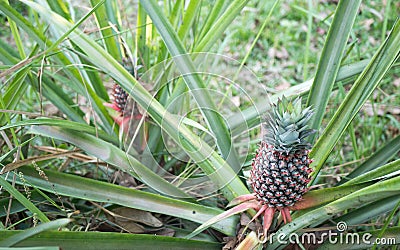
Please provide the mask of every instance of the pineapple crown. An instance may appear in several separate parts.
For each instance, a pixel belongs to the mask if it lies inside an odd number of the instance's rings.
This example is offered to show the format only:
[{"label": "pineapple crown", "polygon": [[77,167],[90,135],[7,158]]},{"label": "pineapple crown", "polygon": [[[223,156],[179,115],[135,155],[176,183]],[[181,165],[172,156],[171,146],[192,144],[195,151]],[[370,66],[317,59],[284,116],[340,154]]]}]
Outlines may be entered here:
[{"label": "pineapple crown", "polygon": [[313,110],[309,107],[302,109],[301,104],[301,98],[297,98],[293,101],[288,100],[284,95],[282,99],[278,99],[277,103],[272,105],[270,111],[266,114],[264,126],[266,133],[264,136],[264,141],[268,144],[273,146],[274,150],[281,152],[286,152],[286,154],[293,153],[299,150],[309,149],[312,145],[305,139],[316,131],[308,128],[307,124],[313,114]]}]

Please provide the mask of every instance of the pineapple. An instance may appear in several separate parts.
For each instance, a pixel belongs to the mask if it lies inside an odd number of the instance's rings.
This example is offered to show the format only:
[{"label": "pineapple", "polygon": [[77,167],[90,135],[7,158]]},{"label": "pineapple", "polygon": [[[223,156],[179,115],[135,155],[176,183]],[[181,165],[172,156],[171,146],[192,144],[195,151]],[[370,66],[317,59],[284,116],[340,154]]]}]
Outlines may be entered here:
[{"label": "pineapple", "polygon": [[[119,85],[116,82],[113,87],[112,97],[114,101],[110,104],[105,102],[105,105],[113,109],[119,113],[119,116],[113,118],[119,126],[123,125],[123,124],[127,125],[127,122],[132,118],[137,119],[135,120],[140,120],[142,116],[136,103],[130,98],[128,93]],[[131,62],[127,58],[123,58],[121,63],[126,70],[138,79],[136,71]]]},{"label": "pineapple", "polygon": [[114,84],[113,91],[113,96],[115,108],[116,111],[121,113],[122,115],[126,114],[125,110],[129,95],[122,89],[122,87],[117,84]]},{"label": "pineapple", "polygon": [[313,114],[311,108],[301,109],[301,99],[298,98],[292,102],[283,97],[282,100],[278,100],[277,104],[273,105],[271,110],[267,115],[264,125],[266,132],[252,164],[251,176],[250,181],[257,199],[269,207],[281,209],[293,206],[296,202],[300,200],[307,189],[307,185],[310,181],[309,175],[312,171],[309,166],[312,161],[308,156],[310,145],[305,139],[315,131],[307,128],[307,123]]},{"label": "pineapple", "polygon": [[[114,109],[118,112],[119,112],[122,117],[128,117],[132,116],[133,112],[132,107],[135,109],[136,105],[135,103],[132,105],[131,101],[130,97],[128,100],[129,95],[121,86],[115,83],[113,89],[113,93],[112,95],[114,100],[113,104],[115,108]],[[134,68],[132,63],[129,59],[129,58],[124,57],[121,63],[123,67],[137,79],[138,79],[135,68]]]},{"label": "pineapple", "polygon": [[[302,110],[301,103],[301,97],[289,102],[283,95],[282,99],[278,99],[277,103],[273,105],[265,118],[264,127],[266,132],[252,164],[252,169],[250,173],[250,182],[254,192],[255,199],[258,203],[258,212],[253,219],[264,213],[264,234],[265,236],[272,222],[273,216],[276,210],[279,210],[285,223],[291,222],[290,209],[296,202],[301,200],[303,195],[307,190],[307,185],[310,181],[310,174],[312,171],[310,165],[312,161],[308,156],[309,150],[311,146],[306,140],[308,136],[314,133],[314,130],[307,128],[307,124],[313,113],[310,107]],[[239,200],[250,200],[251,196],[239,198]]]},{"label": "pineapple", "polygon": [[285,223],[291,222],[290,210],[292,210],[304,208],[304,204],[300,205],[295,203],[301,200],[304,193],[308,190],[307,185],[310,181],[310,174],[312,171],[310,165],[312,161],[308,155],[311,146],[305,139],[316,131],[307,128],[307,124],[313,113],[310,107],[306,108],[302,111],[301,102],[301,97],[289,102],[284,96],[272,105],[271,109],[266,115],[264,124],[265,134],[253,161],[250,176],[250,183],[255,193],[242,195],[237,197],[230,202],[227,206],[232,208],[211,219],[195,230],[189,237],[192,237],[217,221],[221,220],[242,211],[249,209],[257,210],[256,214],[249,223],[262,215],[263,217],[263,237],[266,237],[276,211],[280,212]]}]

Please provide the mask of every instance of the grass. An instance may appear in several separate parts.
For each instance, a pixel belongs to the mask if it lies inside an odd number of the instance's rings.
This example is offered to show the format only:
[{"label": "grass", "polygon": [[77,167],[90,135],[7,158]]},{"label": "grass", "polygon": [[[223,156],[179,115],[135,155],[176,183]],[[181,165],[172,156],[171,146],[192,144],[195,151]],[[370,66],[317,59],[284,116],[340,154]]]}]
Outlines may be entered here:
[{"label": "grass", "polygon": [[[83,4],[49,0],[49,7],[28,1],[1,1],[0,64],[1,94],[0,103],[1,149],[0,227],[7,231],[0,235],[0,246],[44,246],[39,236],[70,240],[62,249],[76,248],[75,242],[87,234],[92,246],[99,247],[96,242],[103,232],[114,232],[106,235],[111,248],[118,248],[118,241],[138,241],[158,247],[185,248],[221,247],[225,235],[231,236],[229,244],[240,245],[235,241],[237,224],[242,223],[245,217],[236,215],[217,222],[204,232],[189,240],[182,239],[206,222],[224,211],[227,203],[236,197],[250,192],[246,183],[253,153],[260,139],[260,117],[281,94],[291,96],[302,95],[309,105],[313,105],[318,115],[312,126],[318,130],[311,155],[315,159],[313,181],[317,189],[309,192],[305,197],[310,202],[304,210],[293,213],[294,222],[285,226],[276,225],[272,230],[288,235],[303,229],[323,228],[334,221],[347,220],[358,234],[370,232],[380,236],[399,235],[398,193],[400,183],[398,173],[400,120],[399,65],[399,26],[397,18],[400,5],[395,1],[362,1],[357,11],[358,1],[318,1],[214,1],[165,1],[160,5],[154,0],[129,3],[114,1],[89,1]],[[109,96],[116,82],[129,93],[131,105],[137,105],[142,118],[120,126],[113,121],[119,114],[103,104],[112,101]],[[145,235],[122,238],[120,232]],[[244,241],[257,246],[252,233]],[[68,232],[60,234],[50,229],[58,228]],[[144,212],[139,219],[133,215],[139,210]],[[275,243],[264,246],[270,249],[278,247]],[[145,234],[174,237],[149,237]],[[349,29],[338,31],[345,23]],[[125,125],[131,126],[126,134]],[[208,245],[198,244],[200,239]]]}]

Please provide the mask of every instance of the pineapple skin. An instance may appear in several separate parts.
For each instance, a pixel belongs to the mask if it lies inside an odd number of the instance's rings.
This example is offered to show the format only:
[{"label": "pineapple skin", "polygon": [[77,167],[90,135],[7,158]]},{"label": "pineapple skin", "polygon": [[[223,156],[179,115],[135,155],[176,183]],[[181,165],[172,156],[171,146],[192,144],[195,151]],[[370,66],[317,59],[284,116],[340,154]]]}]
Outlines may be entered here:
[{"label": "pineapple skin", "polygon": [[276,104],[272,104],[270,111],[266,115],[264,125],[266,133],[253,160],[250,181],[257,199],[269,207],[279,209],[293,206],[297,201],[301,200],[303,195],[307,190],[307,185],[310,181],[310,174],[312,171],[310,165],[312,161],[308,155],[311,145],[305,139],[316,131],[308,128],[308,122],[312,116],[313,112],[310,106],[302,110],[300,97],[291,102],[283,96]]},{"label": "pineapple skin", "polygon": [[275,150],[273,146],[263,141],[260,146],[253,161],[252,166],[250,182],[255,193],[257,199],[267,206],[274,208],[281,208],[293,206],[297,201],[301,200],[303,195],[307,190],[307,184],[311,181],[309,176],[312,171],[313,170],[309,167],[312,161],[308,156],[309,150],[305,149],[297,151],[293,153],[288,153]]},{"label": "pineapple skin", "polygon": [[114,84],[113,91],[113,97],[115,106],[119,109],[116,111],[123,113],[128,113],[123,111],[126,108],[127,102],[129,96],[127,92],[122,89],[122,87],[117,84]]}]

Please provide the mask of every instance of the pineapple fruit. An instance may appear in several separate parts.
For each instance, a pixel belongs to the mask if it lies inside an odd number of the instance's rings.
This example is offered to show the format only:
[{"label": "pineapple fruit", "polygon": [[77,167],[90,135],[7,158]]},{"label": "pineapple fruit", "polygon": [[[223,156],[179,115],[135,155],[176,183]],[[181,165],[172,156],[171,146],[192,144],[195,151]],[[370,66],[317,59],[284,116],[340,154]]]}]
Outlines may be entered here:
[{"label": "pineapple fruit", "polygon": [[[314,130],[308,128],[307,124],[312,116],[313,112],[310,107],[302,110],[300,97],[291,102],[283,96],[282,99],[278,99],[277,103],[272,105],[270,110],[266,115],[264,124],[265,134],[258,150],[252,164],[252,169],[250,173],[250,182],[254,192],[255,200],[258,204],[258,212],[253,219],[263,214],[264,216],[264,235],[266,235],[271,223],[276,210],[280,211],[285,224],[291,221],[290,210],[295,203],[301,200],[303,195],[308,190],[307,185],[310,181],[310,174],[312,171],[310,165],[312,161],[308,156],[309,150],[311,146],[306,140],[308,136],[314,133]],[[242,200],[250,200],[252,196],[242,197]]]},{"label": "pineapple fruit", "polygon": [[114,84],[113,91],[112,95],[114,100],[115,110],[123,115],[126,113],[125,110],[128,99],[129,96],[127,92],[123,90],[121,86],[117,84]]},{"label": "pineapple fruit", "polygon": [[307,185],[310,181],[309,175],[312,171],[309,166],[312,160],[308,156],[309,150],[311,146],[305,139],[315,131],[307,128],[307,124],[312,115],[312,111],[310,107],[302,110],[301,105],[301,99],[298,98],[291,103],[284,97],[272,106],[271,110],[267,115],[264,125],[266,132],[259,148],[253,161],[250,180],[253,189],[258,200],[272,208],[283,209],[293,206],[296,202],[300,200],[307,189]]},{"label": "pineapple fruit", "polygon": [[312,116],[313,112],[310,107],[302,109],[300,97],[291,102],[283,96],[282,99],[278,99],[277,103],[272,105],[270,110],[266,115],[263,125],[265,130],[265,134],[254,158],[252,164],[252,169],[250,173],[250,183],[255,193],[240,196],[231,201],[227,206],[236,206],[217,217],[220,219],[251,208],[258,211],[251,221],[252,221],[263,214],[263,235],[266,236],[271,224],[276,210],[280,212],[285,223],[291,222],[290,210],[296,209],[296,202],[301,200],[304,193],[308,190],[307,185],[310,181],[310,174],[313,170],[309,167],[312,161],[308,155],[311,145],[305,139],[316,131],[308,128],[307,124]]}]

